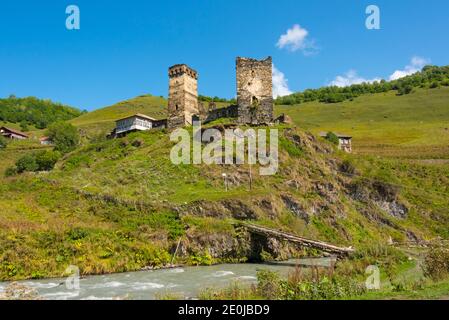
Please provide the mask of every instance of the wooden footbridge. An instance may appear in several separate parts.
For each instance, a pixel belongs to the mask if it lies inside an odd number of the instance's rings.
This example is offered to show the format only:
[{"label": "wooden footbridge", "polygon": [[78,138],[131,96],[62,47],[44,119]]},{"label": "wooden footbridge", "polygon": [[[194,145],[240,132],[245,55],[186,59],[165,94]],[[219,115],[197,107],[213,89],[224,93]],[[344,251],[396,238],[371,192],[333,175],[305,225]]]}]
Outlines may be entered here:
[{"label": "wooden footbridge", "polygon": [[239,223],[237,224],[247,229],[249,232],[260,235],[290,242],[296,244],[300,246],[314,248],[330,254],[338,255],[339,256],[348,255],[356,251],[351,247],[340,247],[320,241],[312,240],[304,238],[277,230],[271,229],[264,227],[252,224],[246,223]]}]

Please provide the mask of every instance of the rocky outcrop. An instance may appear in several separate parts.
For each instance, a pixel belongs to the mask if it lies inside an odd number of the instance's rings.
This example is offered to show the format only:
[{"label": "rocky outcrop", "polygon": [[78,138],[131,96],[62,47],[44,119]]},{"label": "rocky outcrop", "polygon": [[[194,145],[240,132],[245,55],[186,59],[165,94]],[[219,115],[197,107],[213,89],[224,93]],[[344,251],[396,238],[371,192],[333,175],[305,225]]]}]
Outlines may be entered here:
[{"label": "rocky outcrop", "polygon": [[365,180],[352,183],[348,186],[348,191],[351,198],[366,204],[374,204],[381,210],[387,213],[394,218],[403,219],[407,218],[407,215],[409,210],[405,204],[400,201],[398,196],[399,192],[399,188],[390,184],[387,184],[380,181],[374,181]]},{"label": "rocky outcrop", "polygon": [[240,200],[236,199],[225,199],[227,200],[216,201],[218,202],[206,201],[200,201],[194,202],[184,207],[178,208],[178,212],[183,215],[193,215],[197,216],[206,217],[223,218],[230,217],[241,220],[250,220],[257,219],[258,215],[254,209],[247,204]]},{"label": "rocky outcrop", "polygon": [[308,224],[310,219],[309,215],[299,203],[294,200],[291,196],[287,195],[282,195],[281,197],[285,205],[296,217],[300,218],[306,222]]}]

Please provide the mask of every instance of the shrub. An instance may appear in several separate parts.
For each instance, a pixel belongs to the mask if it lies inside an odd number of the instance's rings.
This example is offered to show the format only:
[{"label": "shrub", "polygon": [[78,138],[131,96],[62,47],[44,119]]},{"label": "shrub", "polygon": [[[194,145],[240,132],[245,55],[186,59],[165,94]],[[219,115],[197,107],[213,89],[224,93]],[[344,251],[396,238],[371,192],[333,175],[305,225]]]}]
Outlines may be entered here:
[{"label": "shrub", "polygon": [[57,122],[50,125],[46,133],[49,138],[53,142],[55,146],[55,150],[63,153],[67,153],[72,151],[78,146],[79,142],[79,134],[77,128],[69,123],[65,122]]},{"label": "shrub", "polygon": [[188,264],[191,265],[199,266],[200,265],[212,265],[213,263],[213,258],[208,251],[209,250],[205,250],[204,252],[195,253],[191,254],[188,258]]},{"label": "shrub", "polygon": [[449,249],[445,247],[439,246],[435,246],[430,248],[430,250],[426,253],[422,267],[425,276],[434,280],[441,280],[449,276]]},{"label": "shrub", "polygon": [[332,132],[328,132],[326,135],[326,140],[330,141],[332,144],[337,145],[339,144],[339,140],[338,136],[334,133]]},{"label": "shrub", "polygon": [[8,142],[6,138],[0,135],[0,149],[3,149],[7,147]]},{"label": "shrub", "polygon": [[406,86],[402,86],[398,88],[398,95],[405,95],[409,94],[413,91],[413,87],[409,85],[404,85]]},{"label": "shrub", "polygon": [[88,236],[89,235],[89,231],[85,229],[79,228],[75,228],[70,230],[67,232],[67,238],[73,241],[79,240],[84,238]]},{"label": "shrub", "polygon": [[439,83],[435,81],[436,82],[432,82],[430,86],[431,89],[434,89],[439,87]]},{"label": "shrub", "polygon": [[27,154],[17,160],[16,165],[18,173],[22,173],[27,171],[32,172],[38,171],[39,166],[36,161],[36,156],[33,154]]},{"label": "shrub", "polygon": [[350,298],[362,295],[366,292],[366,288],[362,282],[358,282],[350,277],[333,276],[331,269],[322,274],[318,268],[312,268],[311,272],[304,271],[299,267],[289,274],[288,279],[281,278],[278,273],[266,270],[262,270],[257,273],[258,286],[244,287],[234,284],[227,288],[216,291],[210,290],[203,292],[200,297],[203,299],[248,299],[261,298],[271,300],[320,300],[341,299]]},{"label": "shrub", "polygon": [[303,154],[303,150],[297,145],[289,139],[284,137],[280,137],[279,139],[279,143],[280,147],[286,151],[290,156],[295,157],[299,157]]},{"label": "shrub", "polygon": [[344,173],[346,173],[350,175],[353,175],[357,173],[357,171],[354,165],[350,160],[347,159],[343,161],[340,166],[340,171]]},{"label": "shrub", "polygon": [[25,132],[29,131],[29,129],[28,125],[26,121],[22,121],[20,124],[20,127],[23,132]]},{"label": "shrub", "polygon": [[18,172],[17,167],[13,166],[14,167],[10,167],[5,170],[5,176],[8,177],[14,176],[18,174]]},{"label": "shrub", "polygon": [[49,171],[53,169],[56,163],[59,159],[61,155],[58,151],[53,151],[45,150],[47,151],[43,151],[36,154],[36,161],[38,166],[38,170],[41,171]]},{"label": "shrub", "polygon": [[281,291],[281,280],[278,274],[274,272],[266,270],[260,270],[257,274],[258,284],[257,288],[260,295],[267,299],[272,300],[279,298]]},{"label": "shrub", "polygon": [[[42,151],[35,153],[31,153],[24,156],[19,159],[16,163],[16,169],[17,173],[29,172],[46,171],[53,170],[54,166],[60,157],[60,152],[55,151],[44,150],[46,151]],[[11,168],[10,173],[14,173]]]},{"label": "shrub", "polygon": [[132,146],[137,147],[141,147],[144,143],[144,142],[141,138],[137,138],[133,140],[131,144]]}]

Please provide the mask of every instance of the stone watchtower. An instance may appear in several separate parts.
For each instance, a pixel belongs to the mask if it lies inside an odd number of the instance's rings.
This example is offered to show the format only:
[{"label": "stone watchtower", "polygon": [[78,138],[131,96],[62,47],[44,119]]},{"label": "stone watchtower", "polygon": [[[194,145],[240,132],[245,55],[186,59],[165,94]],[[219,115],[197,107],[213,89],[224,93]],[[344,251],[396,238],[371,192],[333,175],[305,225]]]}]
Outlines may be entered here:
[{"label": "stone watchtower", "polygon": [[197,83],[198,75],[196,71],[184,64],[178,64],[169,68],[169,86],[168,113],[167,124],[169,128],[183,127],[192,124],[192,117],[199,114],[198,101],[198,88]]},{"label": "stone watchtower", "polygon": [[242,124],[267,124],[273,122],[273,105],[272,82],[272,58],[270,57],[264,60],[259,60],[237,57],[236,64],[237,90],[238,118],[238,122]]}]

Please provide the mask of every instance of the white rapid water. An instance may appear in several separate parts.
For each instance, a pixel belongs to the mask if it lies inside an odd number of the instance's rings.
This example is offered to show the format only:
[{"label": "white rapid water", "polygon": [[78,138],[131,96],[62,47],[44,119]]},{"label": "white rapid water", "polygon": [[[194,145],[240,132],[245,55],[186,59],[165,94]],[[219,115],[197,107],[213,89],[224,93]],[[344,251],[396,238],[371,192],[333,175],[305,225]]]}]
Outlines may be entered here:
[{"label": "white rapid water", "polygon": [[[157,299],[160,295],[171,294],[186,298],[195,298],[201,290],[208,288],[217,288],[224,287],[235,281],[244,284],[256,283],[257,271],[262,269],[275,271],[285,275],[297,265],[305,265],[328,266],[332,258],[322,258],[318,259],[308,259],[292,260],[285,262],[265,264],[228,264],[211,266],[189,267],[159,270],[122,273],[108,275],[90,276],[80,279],[80,290],[71,290],[66,288],[65,279],[29,280],[20,283],[36,289],[43,299],[56,300],[93,300],[128,299]],[[9,283],[0,283],[0,293],[6,287]]]}]

